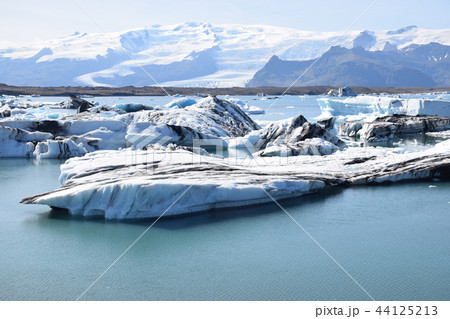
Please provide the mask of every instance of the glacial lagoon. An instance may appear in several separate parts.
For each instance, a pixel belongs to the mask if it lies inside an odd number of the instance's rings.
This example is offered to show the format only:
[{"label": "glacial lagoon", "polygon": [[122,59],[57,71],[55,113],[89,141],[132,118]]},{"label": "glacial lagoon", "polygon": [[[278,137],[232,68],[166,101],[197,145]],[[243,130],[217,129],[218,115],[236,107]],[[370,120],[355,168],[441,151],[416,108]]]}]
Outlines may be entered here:
[{"label": "glacial lagoon", "polygon": [[[368,296],[274,203],[239,209],[224,209],[197,215],[164,219],[157,222],[133,248],[83,296],[82,300],[368,300]],[[377,300],[448,300],[450,296],[450,246],[449,233],[450,183],[438,180],[406,183],[341,187],[296,199],[281,201],[282,206]],[[57,188],[60,160],[1,159],[0,259],[0,300],[75,300],[153,221],[123,222],[75,218],[67,214],[51,210],[46,206],[28,206],[18,203],[23,197]],[[314,97],[292,97],[275,100],[254,100],[250,97],[239,97],[267,110],[261,120],[276,120],[302,113],[308,119],[321,114]],[[168,98],[155,97],[121,98],[131,102],[163,104]],[[94,98],[106,104],[114,104],[119,98]],[[278,101],[268,110],[273,101]]]}]

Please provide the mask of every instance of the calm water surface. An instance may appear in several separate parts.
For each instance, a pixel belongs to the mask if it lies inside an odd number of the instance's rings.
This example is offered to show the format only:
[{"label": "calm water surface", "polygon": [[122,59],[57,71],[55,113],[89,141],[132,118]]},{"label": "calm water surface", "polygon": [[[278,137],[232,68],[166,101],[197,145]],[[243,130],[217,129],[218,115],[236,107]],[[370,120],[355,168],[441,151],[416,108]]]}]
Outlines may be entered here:
[{"label": "calm water surface", "polygon": [[[369,299],[344,273],[287,215],[273,204],[243,209],[223,210],[212,213],[159,221],[83,298],[89,300],[352,300]],[[377,300],[450,300],[450,182],[421,182],[416,183],[347,188],[282,202],[283,206]],[[20,198],[57,187],[60,161],[43,161],[38,164],[34,160],[1,159],[0,164],[0,300],[74,300],[143,232],[150,222],[124,223],[77,219],[52,212],[45,206],[30,206],[19,204]]]}]

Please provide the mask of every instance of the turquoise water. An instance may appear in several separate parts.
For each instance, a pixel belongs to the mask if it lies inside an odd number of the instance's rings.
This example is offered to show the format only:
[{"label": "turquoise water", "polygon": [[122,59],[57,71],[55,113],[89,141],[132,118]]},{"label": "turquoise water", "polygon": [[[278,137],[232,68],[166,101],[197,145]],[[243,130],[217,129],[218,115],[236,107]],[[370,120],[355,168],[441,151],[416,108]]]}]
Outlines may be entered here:
[{"label": "turquoise water", "polygon": [[[243,209],[222,210],[199,215],[161,220],[82,297],[86,300],[368,300],[367,296],[275,203]],[[425,182],[343,188],[280,203],[376,300],[450,300],[450,182]],[[75,300],[153,221],[129,223],[79,219],[55,212],[44,206],[18,204],[23,197],[57,188],[60,161],[38,161],[22,159],[0,159],[0,300]],[[251,116],[263,120],[278,120],[301,113],[310,120],[321,113],[314,97],[285,96],[278,100],[258,100],[253,97],[233,97],[266,109],[266,114]],[[131,102],[163,106],[171,99],[166,97],[105,97],[92,99],[104,104]],[[62,101],[60,97],[41,97],[43,101]],[[425,144],[429,142],[404,139],[403,143]]]},{"label": "turquoise water", "polygon": [[[275,204],[244,209],[226,210],[186,217],[161,220],[83,296],[87,300],[367,300],[368,296],[282,211]],[[280,203],[376,300],[450,300],[450,182],[428,182],[344,188]],[[146,228],[151,222],[131,223],[107,222],[103,220],[83,220],[52,212],[45,206],[30,206],[19,204],[20,198],[57,187],[59,161],[43,161],[39,163],[32,160],[2,159],[0,165],[0,289],[0,300],[75,300]]]}]

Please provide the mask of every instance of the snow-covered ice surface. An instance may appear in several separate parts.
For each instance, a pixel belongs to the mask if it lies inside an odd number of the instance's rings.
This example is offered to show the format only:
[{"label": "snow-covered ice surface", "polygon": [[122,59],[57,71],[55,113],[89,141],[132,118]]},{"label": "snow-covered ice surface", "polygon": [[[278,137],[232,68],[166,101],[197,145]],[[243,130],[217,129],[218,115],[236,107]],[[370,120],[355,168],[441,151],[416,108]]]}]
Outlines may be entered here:
[{"label": "snow-covered ice surface", "polygon": [[52,207],[68,209],[71,214],[86,216],[100,216],[110,219],[133,219],[159,217],[163,212],[167,215],[187,214],[217,208],[243,206],[269,202],[275,199],[292,198],[344,183],[360,183],[394,181],[427,178],[449,178],[450,166],[450,139],[422,152],[400,152],[396,150],[370,147],[366,148],[350,148],[324,157],[302,156],[284,158],[276,157],[247,161],[196,155],[187,150],[157,147],[144,151],[123,150],[119,151],[101,151],[88,154],[84,157],[71,159],[61,166],[61,188],[46,193],[26,198],[21,202],[31,204],[44,204]]}]

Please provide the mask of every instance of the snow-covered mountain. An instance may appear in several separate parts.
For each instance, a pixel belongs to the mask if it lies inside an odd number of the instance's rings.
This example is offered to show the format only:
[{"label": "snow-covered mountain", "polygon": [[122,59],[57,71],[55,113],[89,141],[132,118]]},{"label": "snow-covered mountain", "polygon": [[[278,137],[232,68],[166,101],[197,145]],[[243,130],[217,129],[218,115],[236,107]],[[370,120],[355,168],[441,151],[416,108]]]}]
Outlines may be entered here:
[{"label": "snow-covered mountain", "polygon": [[149,28],[129,30],[124,32],[87,34],[76,33],[70,36],[53,40],[45,43],[31,43],[26,47],[0,48],[0,82],[17,85],[61,86],[65,85],[138,86],[156,85],[148,73],[159,83],[166,86],[185,86],[220,87],[243,86],[275,55],[284,60],[307,60],[320,56],[333,44],[348,48],[360,46],[369,51],[402,49],[412,44],[427,44],[431,42],[450,45],[450,29],[440,30],[429,30],[411,26],[393,31],[351,31],[342,36],[342,32],[326,32],[304,31],[288,28],[258,25],[214,25],[202,23],[187,23],[179,25],[164,26],[156,25]]}]

